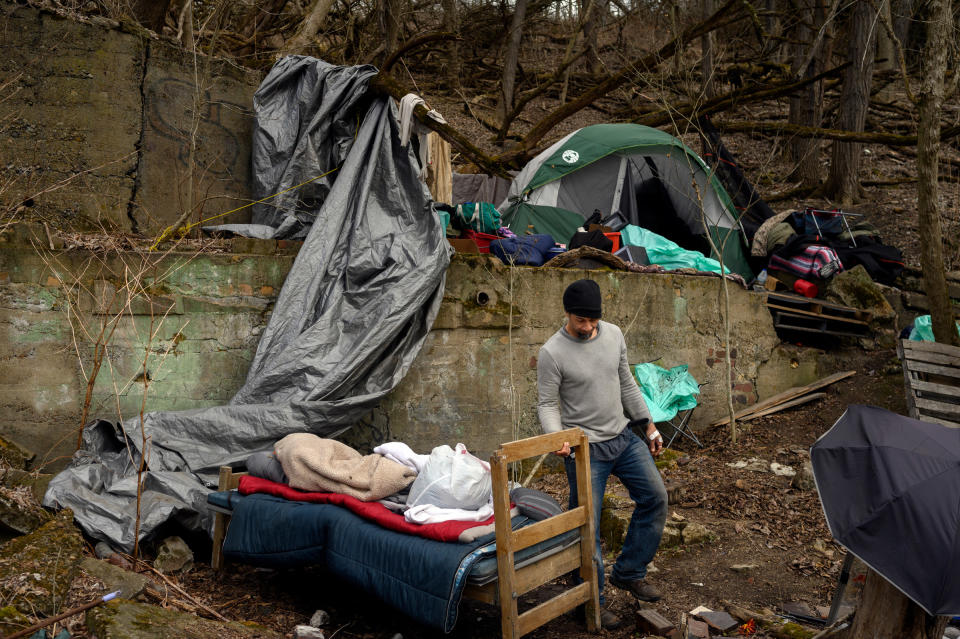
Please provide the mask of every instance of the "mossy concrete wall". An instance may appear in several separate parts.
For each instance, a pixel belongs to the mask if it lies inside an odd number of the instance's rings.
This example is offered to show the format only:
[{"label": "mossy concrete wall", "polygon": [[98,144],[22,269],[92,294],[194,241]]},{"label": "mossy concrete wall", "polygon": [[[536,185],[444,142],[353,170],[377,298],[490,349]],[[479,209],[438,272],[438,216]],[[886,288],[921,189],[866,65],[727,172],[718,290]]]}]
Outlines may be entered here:
[{"label": "mossy concrete wall", "polygon": [[[355,431],[349,437],[362,441],[365,433],[375,439],[388,433],[399,436],[416,450],[428,451],[437,444],[461,442],[483,454],[491,453],[498,443],[540,432],[536,412],[536,364],[539,347],[563,324],[562,292],[572,281],[587,276],[599,282],[603,295],[604,319],[623,328],[631,364],[653,361],[666,368],[684,364],[703,387],[701,400],[691,422],[697,429],[726,414],[726,388],[731,387],[736,410],[796,385],[810,382],[838,367],[840,359],[822,351],[780,344],[762,296],[730,282],[726,294],[719,278],[684,275],[541,268],[508,268],[494,258],[462,255],[454,259],[447,276],[444,305],[422,351],[405,379],[368,421],[373,428]],[[729,295],[732,375],[726,369],[724,309]]]},{"label": "mossy concrete wall", "polygon": [[31,247],[0,242],[0,403],[7,417],[0,426],[0,433],[40,455],[38,461],[61,465],[74,449],[90,384],[89,416],[116,420],[138,415],[141,410],[178,410],[225,404],[242,384],[262,329],[293,260],[293,249],[266,257],[236,253],[102,254],[90,251],[39,251]]},{"label": "mossy concrete wall", "polygon": [[[100,228],[155,234],[190,210],[192,222],[236,208],[250,201],[250,141],[252,137],[252,96],[261,79],[258,74],[202,55],[194,56],[148,32],[102,20],[85,22],[0,0],[0,69],[6,82],[0,88],[0,190],[5,210],[17,210],[18,218],[39,218],[59,227]],[[223,219],[230,222],[250,220],[248,210]]]},{"label": "mossy concrete wall", "polygon": [[[0,423],[0,434],[40,455],[40,461],[61,467],[73,450],[91,377],[89,417],[126,418],[146,411],[196,408],[226,403],[243,383],[259,337],[294,257],[296,244],[242,240],[222,245],[217,252],[171,254],[38,249],[24,243],[19,225],[0,235],[0,406],[7,418]],[[835,360],[819,351],[780,346],[760,296],[730,285],[732,378],[728,382],[724,359],[723,292],[719,278],[555,269],[507,268],[487,256],[457,256],[449,269],[443,303],[435,325],[408,375],[392,395],[346,438],[359,449],[397,438],[420,450],[460,442],[486,456],[501,442],[536,432],[536,359],[539,347],[561,325],[561,294],[566,284],[586,275],[599,281],[604,295],[605,318],[624,328],[631,362],[656,360],[665,367],[688,363],[694,376],[706,385],[693,423],[701,426],[724,412],[724,388],[732,387],[737,408],[831,371]],[[104,354],[95,376],[98,353]]]}]

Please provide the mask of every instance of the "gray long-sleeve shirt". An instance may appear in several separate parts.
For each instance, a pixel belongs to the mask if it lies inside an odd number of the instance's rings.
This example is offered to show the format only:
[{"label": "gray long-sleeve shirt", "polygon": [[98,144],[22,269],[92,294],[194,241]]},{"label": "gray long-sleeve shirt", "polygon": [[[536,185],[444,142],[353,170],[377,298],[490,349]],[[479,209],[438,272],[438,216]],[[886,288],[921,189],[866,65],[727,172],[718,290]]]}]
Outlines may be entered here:
[{"label": "gray long-sleeve shirt", "polygon": [[575,339],[563,327],[540,348],[537,365],[538,389],[538,414],[543,431],[549,433],[572,427],[583,429],[591,443],[606,441],[621,433],[630,419],[650,418],[650,414],[637,384],[629,370],[625,340],[618,326],[600,320],[596,336],[588,340]]}]

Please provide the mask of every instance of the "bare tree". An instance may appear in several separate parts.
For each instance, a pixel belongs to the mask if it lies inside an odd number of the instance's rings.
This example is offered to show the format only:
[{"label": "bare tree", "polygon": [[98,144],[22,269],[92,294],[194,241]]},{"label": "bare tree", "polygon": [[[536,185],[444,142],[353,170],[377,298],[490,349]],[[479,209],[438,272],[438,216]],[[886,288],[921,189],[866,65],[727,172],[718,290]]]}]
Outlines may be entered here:
[{"label": "bare tree", "polygon": [[[448,84],[452,87],[456,87],[460,85],[460,72],[461,68],[460,55],[460,47],[457,39],[451,38],[447,45],[446,75]],[[460,29],[459,18],[456,0],[441,0],[441,5],[443,12],[443,27],[446,32],[453,34],[458,34]]]},{"label": "bare tree", "polygon": [[919,232],[924,240],[921,244],[921,261],[925,291],[929,300],[935,341],[960,346],[960,337],[957,332],[946,280],[943,256],[943,238],[938,197],[938,170],[940,150],[941,118],[950,34],[953,27],[951,6],[949,0],[930,0],[928,7],[930,14],[927,21],[927,39],[923,57],[923,77],[918,101],[919,119],[917,156]]},{"label": "bare tree", "polygon": [[[831,40],[827,12],[821,0],[799,0],[792,47],[794,64],[791,70],[797,79],[813,78],[825,70],[829,56],[823,54]],[[788,122],[800,126],[817,127],[822,125],[824,86],[822,80],[809,84],[790,95]],[[801,186],[816,187],[820,182],[820,154],[821,140],[797,137],[792,139],[788,148],[795,165],[792,178],[801,181]],[[820,32],[815,28],[820,24]]]},{"label": "bare tree", "polygon": [[498,104],[498,117],[502,122],[513,107],[517,66],[528,0],[516,0],[508,38],[507,50],[505,54],[500,96]]},{"label": "bare tree", "polygon": [[335,0],[314,0],[312,4],[306,11],[300,26],[292,37],[288,39],[283,48],[285,53],[301,53],[305,51],[323,26],[330,11],[334,4]]},{"label": "bare tree", "polygon": [[[713,99],[716,95],[715,70],[715,63],[714,59],[715,55],[715,38],[713,32],[709,32],[701,36],[701,44],[702,56],[701,61],[702,87],[703,95],[708,99]],[[702,19],[707,19],[714,11],[714,0],[702,0]]]},{"label": "bare tree", "polygon": [[[864,129],[869,103],[875,53],[877,26],[878,22],[876,12],[867,0],[855,0],[849,20],[847,33],[848,41],[847,56],[852,65],[845,70],[840,100],[839,129],[861,133]],[[824,193],[848,207],[860,197],[859,169],[862,147],[859,143],[835,143],[833,145],[829,176]]]}]

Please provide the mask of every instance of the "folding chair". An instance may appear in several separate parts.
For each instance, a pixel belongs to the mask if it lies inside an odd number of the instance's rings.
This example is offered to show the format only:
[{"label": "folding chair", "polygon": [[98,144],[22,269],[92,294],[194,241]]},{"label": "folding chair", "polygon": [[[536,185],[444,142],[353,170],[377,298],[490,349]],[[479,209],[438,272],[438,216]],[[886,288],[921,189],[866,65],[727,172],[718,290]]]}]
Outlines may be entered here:
[{"label": "folding chair", "polygon": [[699,447],[703,447],[703,445],[688,426],[692,414],[696,407],[678,412],[673,419],[666,422],[673,428],[673,432],[664,447],[670,448],[678,435],[685,437],[693,442]]},{"label": "folding chair", "polygon": [[[686,366],[679,366],[668,370],[655,364],[654,361],[632,366],[635,379],[640,387],[654,420],[661,424],[668,424],[672,431],[665,447],[671,447],[677,436],[681,435],[693,442],[699,447],[703,445],[689,427],[690,419],[696,407],[696,397],[704,384],[698,384],[686,370]],[[677,404],[676,397],[687,398]],[[696,392],[691,388],[696,384]]]}]

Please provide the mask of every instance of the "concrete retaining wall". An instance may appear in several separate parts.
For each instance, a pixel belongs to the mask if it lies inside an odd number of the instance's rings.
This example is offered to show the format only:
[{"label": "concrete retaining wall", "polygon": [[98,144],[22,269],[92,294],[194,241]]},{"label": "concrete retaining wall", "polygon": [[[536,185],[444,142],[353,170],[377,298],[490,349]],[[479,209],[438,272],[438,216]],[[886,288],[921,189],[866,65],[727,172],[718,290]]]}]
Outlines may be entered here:
[{"label": "concrete retaining wall", "polygon": [[[60,465],[74,449],[85,397],[99,349],[107,349],[91,389],[90,416],[115,419],[153,410],[178,410],[226,403],[242,383],[257,341],[294,257],[295,246],[282,242],[236,241],[219,253],[161,255],[36,249],[22,243],[14,226],[0,240],[0,407],[9,418],[0,423],[0,433]],[[501,442],[536,432],[536,356],[540,345],[561,325],[561,291],[570,281],[588,275],[597,279],[604,293],[605,317],[625,329],[631,362],[655,360],[667,367],[686,363],[697,380],[706,384],[694,423],[700,425],[723,413],[725,378],[720,280],[703,277],[517,268],[512,271],[486,256],[456,256],[448,273],[446,293],[437,322],[413,367],[396,391],[346,439],[358,449],[397,438],[422,451],[460,441],[485,456]],[[760,297],[731,285],[733,379],[729,381],[738,407],[833,370],[836,360],[819,351],[780,346]],[[128,295],[130,281],[139,281],[138,294]]]},{"label": "concrete retaining wall", "polygon": [[[250,201],[249,185],[252,96],[261,79],[258,74],[201,55],[196,58],[144,31],[131,31],[63,18],[32,8],[3,1],[0,16],[0,71],[7,82],[0,90],[0,180],[4,209],[25,202],[18,215],[44,219],[60,227],[105,228],[154,234],[173,223],[183,211],[191,210],[191,222],[233,209]],[[227,216],[226,221],[249,221],[249,211]]]}]

